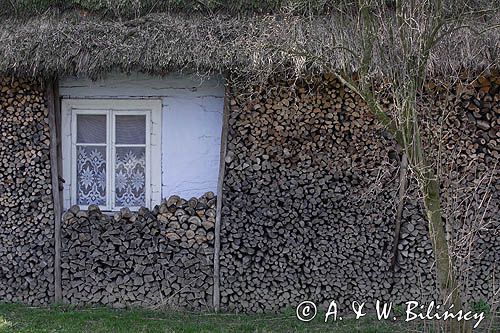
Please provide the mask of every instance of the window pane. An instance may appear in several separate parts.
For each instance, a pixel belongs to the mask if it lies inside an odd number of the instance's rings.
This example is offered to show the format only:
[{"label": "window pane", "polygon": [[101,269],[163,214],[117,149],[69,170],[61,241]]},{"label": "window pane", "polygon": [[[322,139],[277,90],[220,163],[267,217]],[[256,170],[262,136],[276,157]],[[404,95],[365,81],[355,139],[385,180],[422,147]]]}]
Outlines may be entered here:
[{"label": "window pane", "polygon": [[106,143],[106,115],[77,115],[77,143]]},{"label": "window pane", "polygon": [[93,204],[105,206],[106,204],[106,147],[98,146],[77,146],[77,205],[88,205]]},{"label": "window pane", "polygon": [[116,144],[146,144],[146,115],[116,115]]},{"label": "window pane", "polygon": [[116,147],[116,154],[115,179],[115,205],[120,207],[123,206],[145,206],[145,169],[146,165],[145,152],[145,147]]}]

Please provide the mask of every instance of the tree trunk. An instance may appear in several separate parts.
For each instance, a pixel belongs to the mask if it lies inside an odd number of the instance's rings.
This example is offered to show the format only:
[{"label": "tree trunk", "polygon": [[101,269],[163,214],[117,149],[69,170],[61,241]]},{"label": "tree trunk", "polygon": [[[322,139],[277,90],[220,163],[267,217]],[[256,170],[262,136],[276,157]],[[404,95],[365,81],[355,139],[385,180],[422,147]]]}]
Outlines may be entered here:
[{"label": "tree trunk", "polygon": [[[454,313],[462,309],[462,302],[459,287],[455,275],[453,261],[450,253],[446,236],[445,226],[442,214],[439,181],[432,168],[427,162],[422,145],[422,139],[420,135],[418,114],[417,111],[416,96],[417,86],[415,86],[406,94],[408,98],[403,99],[401,114],[403,120],[400,126],[402,133],[402,144],[406,153],[408,154],[410,165],[413,169],[421,188],[425,209],[429,225],[429,236],[431,241],[436,262],[436,272],[438,285],[444,304],[451,305]],[[452,320],[449,329],[448,326],[445,330],[453,333],[458,332],[467,332],[469,326],[465,321],[461,323],[456,320]]]},{"label": "tree trunk", "polygon": [[[399,114],[402,118],[399,123],[387,116],[383,109],[376,99],[371,90],[357,85],[349,76],[345,76],[335,73],[336,77],[364,99],[370,109],[382,125],[393,135],[395,139],[403,148],[408,157],[410,167],[414,172],[420,185],[420,190],[424,200],[424,206],[429,224],[429,234],[432,244],[436,262],[436,271],[438,287],[447,304],[453,304],[453,313],[463,308],[460,293],[453,269],[453,262],[450,255],[445,231],[445,226],[442,217],[441,201],[439,191],[439,182],[432,169],[425,160],[419,128],[416,100],[417,85],[415,81],[412,89],[405,93],[399,109]],[[448,331],[453,333],[458,332],[471,332],[470,325],[466,322],[459,322],[453,319]]]},{"label": "tree trunk", "polygon": [[[430,236],[435,256],[438,285],[446,304],[453,304],[453,313],[462,308],[462,304],[460,294],[459,287],[453,271],[453,265],[446,237],[444,222],[442,218],[442,213],[439,192],[439,184],[434,174],[428,167],[428,171],[424,173],[425,177],[421,192],[424,196],[424,204],[429,225]],[[452,319],[449,332],[471,332],[471,327],[465,321],[461,323]]]}]

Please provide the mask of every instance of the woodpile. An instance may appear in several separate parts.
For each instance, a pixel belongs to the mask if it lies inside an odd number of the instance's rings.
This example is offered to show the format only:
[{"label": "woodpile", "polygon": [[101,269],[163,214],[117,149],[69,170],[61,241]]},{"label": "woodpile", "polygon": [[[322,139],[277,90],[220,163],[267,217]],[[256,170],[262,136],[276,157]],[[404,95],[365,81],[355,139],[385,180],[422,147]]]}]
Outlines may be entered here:
[{"label": "woodpile", "polygon": [[[260,312],[293,307],[306,299],[324,305],[333,299],[346,306],[354,300],[403,302],[409,300],[427,302],[437,297],[434,275],[434,260],[417,184],[411,178],[403,203],[401,227],[396,250],[394,244],[397,206],[399,202],[399,179],[401,152],[393,138],[381,127],[360,98],[328,74],[321,78],[297,82],[275,81],[264,87],[234,88],[229,99],[228,138],[223,187],[220,264],[221,304],[225,310]],[[72,206],[63,216],[62,235],[62,285],[64,302],[74,304],[101,304],[115,307],[138,306],[163,306],[202,310],[212,308],[216,199],[212,192],[186,201],[174,195],[152,210],[142,208],[136,213],[127,209],[111,214],[92,206],[84,211]],[[440,179],[447,231],[464,293],[468,301],[492,301],[499,286],[496,263],[500,262],[500,173],[498,164],[500,142],[500,75],[496,74],[471,81],[466,78],[451,87],[430,82],[419,98],[424,146]],[[36,82],[0,79],[0,301],[45,304],[52,302],[54,295],[54,220],[49,153],[50,137],[43,89]],[[391,98],[381,96],[387,111],[392,108]]]},{"label": "woodpile", "polygon": [[[429,83],[424,100],[424,111],[422,117],[425,124],[424,131],[427,149],[431,149],[436,169],[440,170],[440,174],[444,203],[443,208],[447,219],[453,252],[460,268],[458,271],[466,297],[471,301],[492,300],[494,291],[500,287],[495,271],[499,271],[496,266],[500,259],[500,167],[498,163],[500,159],[500,76],[498,72],[488,76],[482,76],[472,81],[465,75],[459,84],[450,87]],[[442,124],[443,131],[431,130],[430,123]],[[439,151],[438,142],[444,143]]]},{"label": "woodpile", "polygon": [[0,78],[0,302],[22,302],[36,305],[52,303],[54,291],[53,248],[54,219],[53,210],[49,153],[50,136],[47,118],[48,113],[42,88],[38,82]]},{"label": "woodpile", "polygon": [[[411,300],[429,301],[436,298],[432,249],[416,182],[411,180],[404,204],[395,268],[390,267],[393,245],[399,181],[398,176],[401,154],[394,140],[378,124],[362,100],[330,75],[325,75],[324,79],[307,82],[270,82],[266,87],[251,87],[246,91],[233,90],[230,101],[229,126],[224,185],[221,233],[221,305],[229,310],[256,312],[274,310],[296,305],[305,299],[325,304],[333,299],[346,304],[354,300],[363,301],[386,300],[396,302]],[[422,100],[428,115],[423,121],[428,143],[435,143],[432,136],[440,133],[441,150],[432,151],[433,160],[440,162],[440,173],[446,198],[444,202],[445,216],[460,216],[468,207],[471,221],[485,211],[485,219],[490,222],[488,229],[476,231],[468,258],[480,262],[472,284],[463,285],[469,298],[489,300],[492,295],[492,268],[499,259],[498,225],[499,189],[497,170],[490,192],[488,209],[481,208],[480,199],[487,190],[481,186],[469,202],[457,201],[450,193],[457,185],[458,178],[471,191],[484,180],[481,175],[464,167],[478,155],[478,168],[491,175],[498,160],[498,89],[482,94],[480,89],[473,88],[470,98],[482,96],[475,116],[463,94],[452,93],[453,107],[434,98]],[[437,116],[439,128],[426,128],[426,121]],[[450,179],[441,167],[453,166],[456,178]],[[441,111],[451,108],[457,117],[445,117]],[[384,103],[387,109],[391,109],[391,101],[387,98]],[[457,262],[464,264],[456,251]]]},{"label": "woodpile", "polygon": [[74,304],[101,304],[120,308],[128,306],[138,306],[155,307],[159,306],[178,307],[190,309],[209,309],[212,305],[213,275],[213,252],[216,199],[213,193],[209,192],[199,198],[183,199],[173,196],[152,210],[141,208],[137,213],[124,208],[111,216],[100,211],[97,206],[89,206],[86,211],[74,206],[64,214],[62,230],[62,268],[63,302]]}]

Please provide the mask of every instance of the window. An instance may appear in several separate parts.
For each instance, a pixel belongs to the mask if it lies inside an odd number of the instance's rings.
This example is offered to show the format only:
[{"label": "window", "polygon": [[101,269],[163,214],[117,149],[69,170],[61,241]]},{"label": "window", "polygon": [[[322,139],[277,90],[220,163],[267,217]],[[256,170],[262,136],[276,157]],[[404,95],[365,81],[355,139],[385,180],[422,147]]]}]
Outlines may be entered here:
[{"label": "window", "polygon": [[63,100],[62,104],[63,176],[66,181],[64,195],[65,209],[74,204],[85,208],[91,204],[97,205],[103,210],[111,211],[126,207],[137,209],[142,206],[150,207],[161,200],[161,141],[160,137],[161,119],[161,101],[151,100],[85,100]]}]

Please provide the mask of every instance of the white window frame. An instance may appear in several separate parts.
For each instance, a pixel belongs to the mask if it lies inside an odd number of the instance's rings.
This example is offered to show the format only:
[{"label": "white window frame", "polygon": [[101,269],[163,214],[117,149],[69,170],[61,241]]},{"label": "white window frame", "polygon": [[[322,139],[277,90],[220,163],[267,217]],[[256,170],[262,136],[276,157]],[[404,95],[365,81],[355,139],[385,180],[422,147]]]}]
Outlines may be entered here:
[{"label": "white window frame", "polygon": [[[107,115],[106,163],[106,169],[107,181],[106,186],[107,206],[99,206],[102,211],[116,211],[123,207],[115,205],[115,156],[117,146],[115,140],[115,116],[120,115],[146,115],[146,143],[141,145],[125,144],[119,146],[131,147],[135,146],[145,147],[146,160],[145,181],[145,197],[146,207],[151,208],[160,203],[161,199],[161,163],[162,159],[161,142],[162,101],[155,99],[65,99],[61,100],[62,151],[63,177],[65,181],[63,193],[63,205],[66,210],[76,203],[76,182],[77,178],[76,169],[76,139],[77,129],[76,118],[78,114]],[[140,207],[128,206],[132,210],[136,210]],[[88,207],[80,206],[83,210]]]}]

